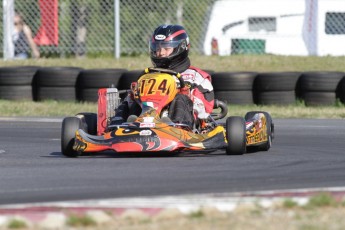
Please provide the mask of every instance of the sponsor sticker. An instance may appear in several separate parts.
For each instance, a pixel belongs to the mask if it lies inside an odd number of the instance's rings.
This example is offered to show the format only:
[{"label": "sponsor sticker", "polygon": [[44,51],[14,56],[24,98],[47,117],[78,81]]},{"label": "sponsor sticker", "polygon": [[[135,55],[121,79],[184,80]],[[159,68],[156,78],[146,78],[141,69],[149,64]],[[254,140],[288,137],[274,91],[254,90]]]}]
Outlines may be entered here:
[{"label": "sponsor sticker", "polygon": [[145,105],[149,107],[152,107],[153,109],[154,105],[153,102],[143,102],[143,105]]},{"label": "sponsor sticker", "polygon": [[253,122],[247,122],[246,124],[246,128],[247,130],[251,128],[253,126]]},{"label": "sponsor sticker", "polygon": [[153,123],[154,119],[154,117],[143,117],[144,123]]},{"label": "sponsor sticker", "polygon": [[247,144],[251,144],[258,143],[265,141],[267,141],[267,133],[263,131],[261,131],[259,132],[254,134],[250,136],[247,136]]},{"label": "sponsor sticker", "polygon": [[155,39],[158,40],[163,40],[167,37],[165,35],[159,34],[155,36]]},{"label": "sponsor sticker", "polygon": [[152,131],[150,130],[144,130],[140,131],[139,135],[142,136],[148,136],[152,134]]},{"label": "sponsor sticker", "polygon": [[151,122],[152,123],[146,122],[142,123],[140,123],[140,128],[154,128],[155,127],[155,123]]},{"label": "sponsor sticker", "polygon": [[190,73],[191,74],[186,73],[188,74],[183,74],[182,76],[185,81],[189,81],[187,80],[191,81],[195,81],[195,75]]}]

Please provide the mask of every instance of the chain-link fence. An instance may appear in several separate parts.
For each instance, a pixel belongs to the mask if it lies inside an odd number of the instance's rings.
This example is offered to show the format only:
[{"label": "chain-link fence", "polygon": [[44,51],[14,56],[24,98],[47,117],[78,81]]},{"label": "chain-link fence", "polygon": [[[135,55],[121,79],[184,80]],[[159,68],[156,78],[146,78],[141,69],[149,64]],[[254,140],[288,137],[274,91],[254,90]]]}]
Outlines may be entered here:
[{"label": "chain-link fence", "polygon": [[[56,56],[60,57],[79,56],[85,55],[90,56],[113,56],[115,51],[116,25],[115,4],[117,0],[14,0],[14,7],[16,12],[20,12],[24,19],[26,24],[30,26],[36,43],[38,44],[42,56]],[[180,0],[119,0],[120,24],[120,49],[121,55],[134,55],[148,52],[148,40],[153,31],[158,25],[170,23],[175,24],[182,24],[187,30],[190,36],[192,45],[192,50],[196,53],[202,53],[204,37],[206,30],[211,8],[213,4],[214,0],[200,0],[196,1]],[[0,29],[0,37],[2,34],[2,26]],[[1,47],[4,46],[1,39]],[[2,17],[0,24],[3,24]]]},{"label": "chain-link fence", "polygon": [[[117,49],[117,36],[119,36],[119,44],[121,55],[136,55],[148,52],[148,40],[154,28],[161,24],[182,24],[190,35],[192,54],[216,54],[223,55],[248,54],[316,55],[345,55],[345,46],[341,46],[345,38],[345,0],[339,0],[197,0],[51,0],[0,0],[3,1],[14,1],[15,11],[20,13],[31,30],[35,41],[43,57],[103,56],[114,56]],[[0,17],[0,37],[4,37],[4,18]],[[4,39],[0,39],[0,53],[4,49]],[[119,2],[119,15],[116,15],[116,3]],[[117,18],[119,18],[119,31],[116,30]],[[4,10],[0,4],[0,12]]]}]

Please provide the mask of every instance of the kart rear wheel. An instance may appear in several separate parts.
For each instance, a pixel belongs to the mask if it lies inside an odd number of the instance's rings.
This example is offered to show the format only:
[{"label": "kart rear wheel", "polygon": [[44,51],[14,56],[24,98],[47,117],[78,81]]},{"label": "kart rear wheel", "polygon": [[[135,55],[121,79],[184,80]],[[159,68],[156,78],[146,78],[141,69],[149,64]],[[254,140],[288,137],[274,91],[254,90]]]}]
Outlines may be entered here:
[{"label": "kart rear wheel", "polygon": [[226,136],[228,144],[226,151],[227,155],[241,155],[245,153],[246,151],[246,127],[244,118],[237,116],[232,116],[227,118],[226,123]]},{"label": "kart rear wheel", "polygon": [[82,120],[77,117],[65,117],[62,123],[61,138],[61,150],[63,155],[67,157],[77,157],[80,155],[78,151],[73,150],[74,141],[75,137],[75,132],[80,128],[82,128]]},{"label": "kart rear wheel", "polygon": [[245,118],[246,121],[252,118],[255,114],[259,113],[263,113],[265,115],[267,123],[267,131],[268,141],[258,146],[255,146],[254,148],[261,151],[267,151],[271,148],[272,144],[272,140],[274,139],[274,126],[272,118],[270,114],[266,112],[262,111],[253,111],[246,113]]}]

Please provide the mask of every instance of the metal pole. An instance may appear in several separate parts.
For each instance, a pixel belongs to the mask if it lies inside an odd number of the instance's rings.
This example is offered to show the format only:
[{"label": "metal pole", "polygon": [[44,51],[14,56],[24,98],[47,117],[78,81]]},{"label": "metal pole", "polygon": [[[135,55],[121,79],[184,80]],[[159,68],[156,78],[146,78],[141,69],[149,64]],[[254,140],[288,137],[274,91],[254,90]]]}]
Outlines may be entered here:
[{"label": "metal pole", "polygon": [[114,24],[115,22],[114,28],[115,26],[114,33],[115,31],[114,37],[115,39],[114,43],[115,47],[114,51],[115,51],[114,55],[116,59],[119,59],[120,57],[120,4],[120,0],[115,0],[114,3]]},{"label": "metal pole", "polygon": [[14,46],[12,38],[12,36],[14,29],[14,0],[3,0],[3,51],[4,57],[3,55],[4,60],[13,59],[14,55]]}]

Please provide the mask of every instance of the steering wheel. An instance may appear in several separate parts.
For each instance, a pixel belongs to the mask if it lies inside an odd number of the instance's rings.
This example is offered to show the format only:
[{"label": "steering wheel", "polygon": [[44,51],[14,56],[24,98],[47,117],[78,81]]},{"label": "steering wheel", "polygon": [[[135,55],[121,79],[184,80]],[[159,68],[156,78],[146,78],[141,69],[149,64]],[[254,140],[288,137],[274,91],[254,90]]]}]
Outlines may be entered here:
[{"label": "steering wheel", "polygon": [[176,76],[178,79],[180,83],[180,88],[184,88],[185,86],[185,82],[180,73],[177,72],[172,70],[161,68],[147,68],[146,70],[145,68],[145,73],[151,73],[156,72],[165,73]]}]

